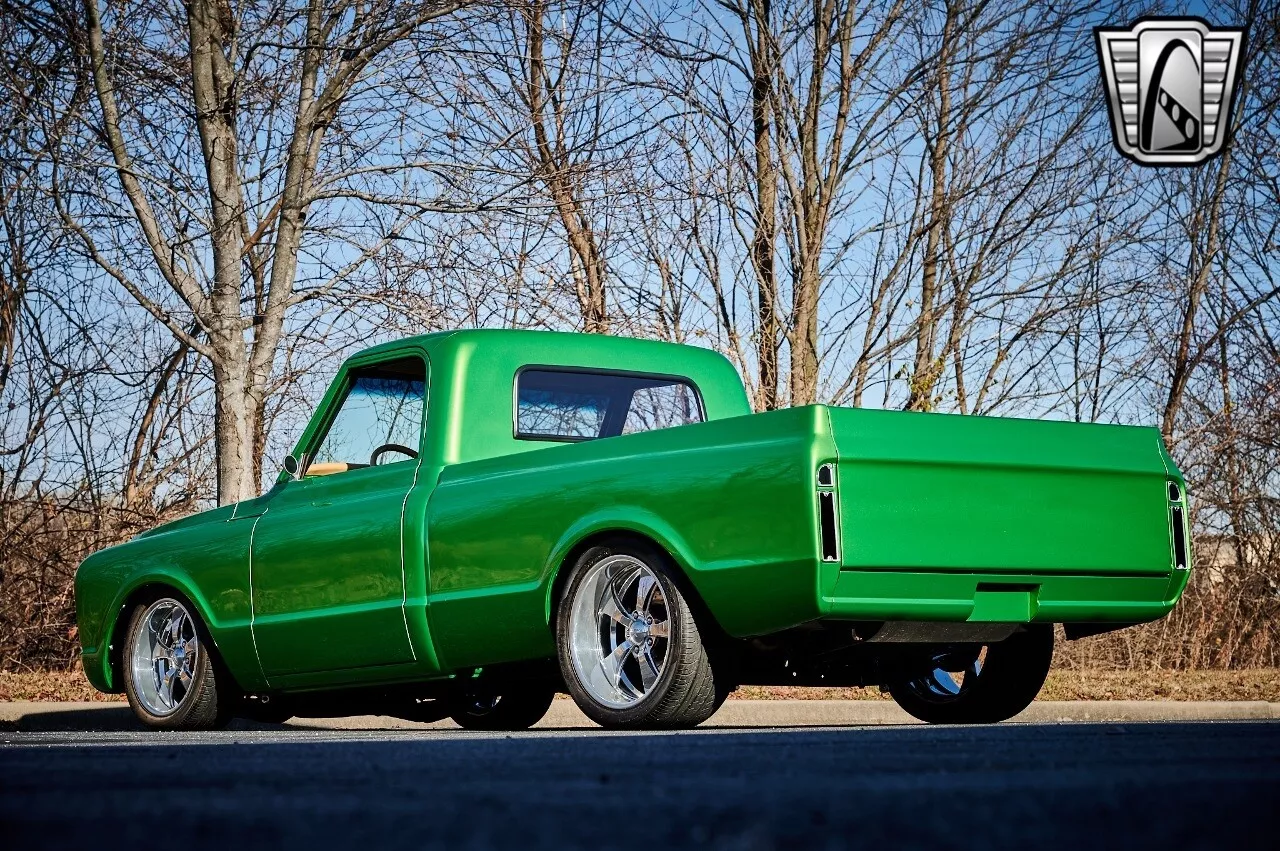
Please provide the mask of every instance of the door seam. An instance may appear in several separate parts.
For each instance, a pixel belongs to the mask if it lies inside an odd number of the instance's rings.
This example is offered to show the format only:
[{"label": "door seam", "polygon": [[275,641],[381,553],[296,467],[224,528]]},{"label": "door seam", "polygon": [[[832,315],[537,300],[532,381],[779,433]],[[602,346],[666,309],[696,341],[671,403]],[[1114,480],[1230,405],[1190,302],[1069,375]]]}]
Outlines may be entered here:
[{"label": "door seam", "polygon": [[254,648],[255,656],[259,666],[259,672],[262,679],[270,688],[270,679],[265,673],[265,669],[261,661],[256,635],[256,589],[253,579],[253,564],[254,540],[257,525],[268,510],[264,509],[264,511],[256,517],[250,531],[249,542],[248,571],[250,606],[250,628],[251,640]]},{"label": "door seam", "polygon": [[[407,621],[407,567],[405,551],[406,547],[406,521],[407,503],[417,484],[422,465],[420,457],[414,469],[413,480],[402,501],[400,521],[401,544],[400,551],[402,595],[401,612],[407,641],[415,664],[418,659],[412,636]],[[425,560],[425,530],[424,532],[424,562]]]}]

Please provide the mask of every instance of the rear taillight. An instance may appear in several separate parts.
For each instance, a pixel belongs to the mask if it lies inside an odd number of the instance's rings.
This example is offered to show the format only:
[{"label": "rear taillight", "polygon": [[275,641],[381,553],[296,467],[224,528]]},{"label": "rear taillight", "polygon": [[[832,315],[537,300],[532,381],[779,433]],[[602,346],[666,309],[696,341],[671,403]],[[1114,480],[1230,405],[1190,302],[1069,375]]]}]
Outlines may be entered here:
[{"label": "rear taillight", "polygon": [[819,523],[819,533],[822,562],[839,562],[838,517],[837,496],[835,488],[835,464],[827,463],[820,466],[816,474]]},{"label": "rear taillight", "polygon": [[1178,482],[1170,480],[1167,484],[1168,490],[1168,496],[1171,503],[1170,510],[1173,544],[1175,569],[1187,571],[1190,567],[1190,557],[1188,545],[1185,510],[1182,489]]}]

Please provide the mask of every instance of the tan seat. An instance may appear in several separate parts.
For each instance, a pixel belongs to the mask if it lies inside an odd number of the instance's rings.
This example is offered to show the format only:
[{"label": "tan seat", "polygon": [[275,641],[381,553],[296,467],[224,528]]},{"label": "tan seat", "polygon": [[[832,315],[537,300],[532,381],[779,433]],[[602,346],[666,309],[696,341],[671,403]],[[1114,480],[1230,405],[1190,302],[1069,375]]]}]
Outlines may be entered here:
[{"label": "tan seat", "polygon": [[346,462],[322,462],[320,463],[314,463],[308,466],[305,475],[308,476],[324,476],[347,471],[351,466]]}]

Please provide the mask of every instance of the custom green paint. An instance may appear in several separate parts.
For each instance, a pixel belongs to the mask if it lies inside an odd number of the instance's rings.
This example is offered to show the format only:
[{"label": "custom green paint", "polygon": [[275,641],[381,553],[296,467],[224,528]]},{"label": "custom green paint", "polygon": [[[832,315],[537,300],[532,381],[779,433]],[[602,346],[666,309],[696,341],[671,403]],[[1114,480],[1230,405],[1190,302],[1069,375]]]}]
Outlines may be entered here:
[{"label": "custom green paint", "polygon": [[[417,459],[294,481],[284,473],[262,497],[172,522],[89,558],[76,573],[77,607],[87,675],[100,690],[121,689],[112,645],[131,601],[159,586],[190,598],[232,674],[245,690],[299,690],[449,677],[497,663],[539,659],[554,654],[552,623],[558,577],[583,546],[618,533],[647,537],[669,552],[720,627],[733,636],[764,635],[818,619],[1025,622],[1139,622],[1166,615],[1184,589],[1188,571],[1174,569],[1172,523],[1169,483],[1185,486],[1154,429],[809,406],[754,415],[730,362],[704,349],[629,339],[529,331],[461,331],[413,338],[364,351],[343,365],[295,449],[296,456],[314,453],[359,368],[407,357],[421,358],[427,377],[427,402]],[[614,370],[690,379],[700,392],[707,423],[579,443],[520,440],[513,436],[516,373],[529,366]],[[835,464],[839,558],[821,559],[817,470]]]}]

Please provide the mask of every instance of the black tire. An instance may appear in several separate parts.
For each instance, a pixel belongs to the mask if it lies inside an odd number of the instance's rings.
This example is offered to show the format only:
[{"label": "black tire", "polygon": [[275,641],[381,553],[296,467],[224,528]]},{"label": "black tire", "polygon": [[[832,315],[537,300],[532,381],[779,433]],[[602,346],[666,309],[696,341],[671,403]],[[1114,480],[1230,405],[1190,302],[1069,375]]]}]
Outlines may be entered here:
[{"label": "black tire", "polygon": [[[557,654],[563,678],[571,695],[584,714],[603,727],[617,729],[665,729],[694,727],[708,719],[718,710],[733,687],[727,675],[727,665],[714,665],[714,624],[706,624],[707,630],[700,629],[690,602],[692,595],[683,589],[683,579],[663,551],[638,543],[629,542],[616,546],[600,546],[586,551],[572,568],[558,607],[556,624]],[[662,670],[644,696],[632,705],[623,707],[609,706],[594,697],[582,680],[573,659],[570,632],[571,612],[575,598],[593,567],[607,558],[618,555],[631,557],[649,569],[660,583],[669,631]]]},{"label": "black tire", "polygon": [[[121,664],[126,694],[134,714],[145,727],[160,730],[204,730],[221,729],[231,721],[239,697],[231,678],[216,655],[216,649],[195,607],[183,596],[170,592],[153,595],[139,603],[132,611],[125,644],[121,653]],[[148,707],[139,692],[146,687],[137,681],[134,649],[137,645],[140,631],[146,628],[146,615],[167,601],[183,607],[190,620],[198,643],[189,684],[171,712],[159,713]]]},{"label": "black tire", "polygon": [[516,731],[530,728],[543,718],[553,702],[556,692],[553,687],[528,684],[515,691],[498,695],[480,694],[465,694],[453,700],[453,707],[449,717],[463,729],[493,731]]},{"label": "black tire", "polygon": [[1000,722],[1019,714],[1035,699],[1043,685],[1052,662],[1054,639],[1052,625],[1036,624],[1002,641],[988,645],[985,661],[976,677],[967,674],[958,694],[942,696],[929,688],[928,673],[918,670],[903,670],[885,684],[896,703],[913,717],[931,724],[983,724]]}]

